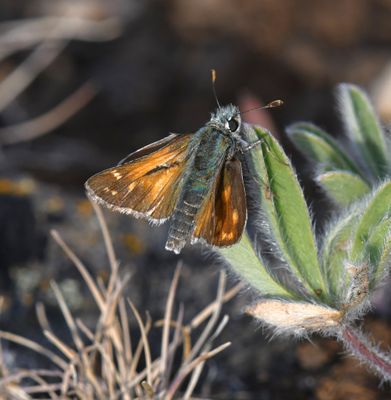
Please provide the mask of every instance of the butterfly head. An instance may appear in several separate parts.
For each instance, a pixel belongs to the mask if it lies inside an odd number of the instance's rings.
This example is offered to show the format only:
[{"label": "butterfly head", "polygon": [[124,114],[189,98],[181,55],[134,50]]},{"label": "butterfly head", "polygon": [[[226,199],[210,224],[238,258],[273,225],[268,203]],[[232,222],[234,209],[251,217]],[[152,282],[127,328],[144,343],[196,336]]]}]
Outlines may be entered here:
[{"label": "butterfly head", "polygon": [[211,114],[211,118],[208,125],[212,126],[218,130],[230,135],[231,134],[235,135],[239,133],[241,128],[241,120],[239,108],[231,104],[226,106],[218,108],[215,112]]}]

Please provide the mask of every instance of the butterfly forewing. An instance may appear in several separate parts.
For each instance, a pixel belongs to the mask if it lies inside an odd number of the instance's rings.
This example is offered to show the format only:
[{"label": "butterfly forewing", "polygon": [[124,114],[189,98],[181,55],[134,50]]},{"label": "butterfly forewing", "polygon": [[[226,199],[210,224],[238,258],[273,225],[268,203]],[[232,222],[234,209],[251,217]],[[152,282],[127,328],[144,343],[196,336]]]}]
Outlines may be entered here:
[{"label": "butterfly forewing", "polygon": [[[133,214],[138,217],[145,217],[155,222],[162,222],[170,216],[173,211],[181,189],[182,177],[187,159],[189,142],[192,134],[171,135],[167,138],[146,147],[128,157],[130,161],[104,171],[91,177],[86,183],[87,192],[92,198],[108,207],[121,212]],[[141,158],[136,158],[138,154]]]},{"label": "butterfly forewing", "polygon": [[197,216],[195,230],[193,234],[194,238],[202,238],[208,243],[215,246],[228,246],[237,242],[240,238],[243,232],[246,222],[247,216],[246,199],[241,164],[237,159],[225,162],[223,169],[216,179],[215,183],[207,198],[204,200],[204,204]]},{"label": "butterfly forewing", "polygon": [[[170,135],[162,139],[145,146],[129,154],[123,159],[117,165],[121,165],[140,158],[150,154],[162,148],[171,142],[179,136],[181,136],[177,134],[170,134]],[[188,135],[184,135],[182,136],[186,136]]]}]

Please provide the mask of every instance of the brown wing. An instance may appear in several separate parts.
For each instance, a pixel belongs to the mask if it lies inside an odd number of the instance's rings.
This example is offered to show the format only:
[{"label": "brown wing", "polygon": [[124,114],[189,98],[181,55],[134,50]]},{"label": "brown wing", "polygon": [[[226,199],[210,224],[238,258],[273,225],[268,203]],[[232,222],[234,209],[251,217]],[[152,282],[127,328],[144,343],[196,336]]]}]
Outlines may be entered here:
[{"label": "brown wing", "polygon": [[179,135],[177,134],[173,134],[173,133],[168,136],[162,139],[145,146],[129,154],[117,164],[121,165],[142,157],[156,151],[160,149],[170,142]]},{"label": "brown wing", "polygon": [[246,223],[247,215],[246,199],[241,164],[239,160],[234,160],[225,162],[224,166],[207,198],[204,200],[204,204],[197,216],[195,224],[196,226],[193,236],[196,238],[201,238],[211,245],[222,247],[231,245],[237,242],[240,238],[242,234]]},{"label": "brown wing", "polygon": [[[133,215],[137,217],[144,217],[155,223],[161,223],[170,216],[174,208],[180,192],[182,177],[187,159],[189,141],[192,135],[187,134],[183,135],[170,135],[162,146],[160,141],[140,150],[140,157],[97,174],[90,178],[86,183],[87,194],[95,201],[117,211]],[[148,149],[152,150],[149,154]]]}]

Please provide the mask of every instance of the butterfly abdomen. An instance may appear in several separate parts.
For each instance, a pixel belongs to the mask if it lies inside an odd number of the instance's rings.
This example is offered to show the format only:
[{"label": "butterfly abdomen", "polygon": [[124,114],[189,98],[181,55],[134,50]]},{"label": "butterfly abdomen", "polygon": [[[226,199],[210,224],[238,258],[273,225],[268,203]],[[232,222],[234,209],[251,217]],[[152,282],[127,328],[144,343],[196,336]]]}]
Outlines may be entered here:
[{"label": "butterfly abdomen", "polygon": [[191,237],[194,230],[196,217],[210,189],[211,183],[214,179],[215,171],[213,174],[209,174],[202,170],[198,170],[197,173],[194,173],[187,178],[184,184],[184,189],[172,216],[166,245],[166,249],[173,251],[178,254]]},{"label": "butterfly abdomen", "polygon": [[181,250],[185,245],[191,236],[193,232],[195,224],[195,218],[201,206],[204,197],[202,192],[190,190],[185,195],[178,204],[174,212],[172,217],[165,249],[173,251],[177,254],[179,254]]}]

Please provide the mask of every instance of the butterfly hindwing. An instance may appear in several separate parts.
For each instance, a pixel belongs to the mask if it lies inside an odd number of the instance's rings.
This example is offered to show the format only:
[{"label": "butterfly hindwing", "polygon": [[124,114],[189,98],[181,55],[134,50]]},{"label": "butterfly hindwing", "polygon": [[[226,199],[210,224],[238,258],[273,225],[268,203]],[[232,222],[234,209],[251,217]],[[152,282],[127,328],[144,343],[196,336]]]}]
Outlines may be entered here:
[{"label": "butterfly hindwing", "polygon": [[91,177],[86,183],[87,192],[92,199],[114,210],[135,215],[137,217],[145,217],[156,223],[161,223],[170,216],[173,211],[180,192],[182,177],[187,160],[189,142],[192,134],[172,135],[160,141],[156,142],[128,156],[125,161],[116,167],[110,168]]},{"label": "butterfly hindwing", "polygon": [[196,239],[201,238],[211,245],[222,247],[231,245],[237,242],[240,238],[242,234],[246,223],[247,215],[246,199],[241,164],[239,160],[235,159],[230,161],[226,161],[221,171],[217,177],[213,187],[209,193],[208,197],[204,200],[204,204],[197,216],[196,223],[196,227],[193,235]]}]

